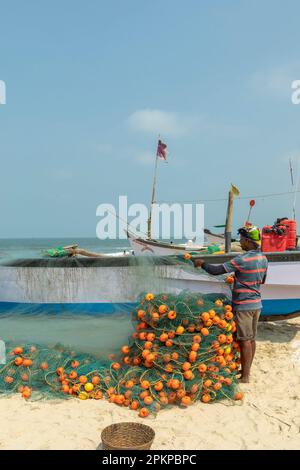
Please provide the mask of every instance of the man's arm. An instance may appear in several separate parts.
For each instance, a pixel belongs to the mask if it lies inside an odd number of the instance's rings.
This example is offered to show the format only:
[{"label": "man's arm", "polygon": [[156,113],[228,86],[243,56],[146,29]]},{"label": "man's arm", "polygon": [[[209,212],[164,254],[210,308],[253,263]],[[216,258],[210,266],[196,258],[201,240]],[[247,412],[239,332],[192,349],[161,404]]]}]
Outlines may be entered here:
[{"label": "man's arm", "polygon": [[208,274],[215,275],[219,275],[224,274],[227,272],[222,264],[217,265],[206,263],[203,260],[199,259],[197,259],[193,260],[193,261],[196,268],[200,267],[205,270]]},{"label": "man's arm", "polygon": [[193,261],[195,267],[201,267],[208,273],[213,275],[217,275],[234,272],[240,270],[240,266],[243,266],[243,260],[241,255],[237,255],[237,256],[223,264],[216,265],[207,263],[202,259],[198,258],[194,258]]}]

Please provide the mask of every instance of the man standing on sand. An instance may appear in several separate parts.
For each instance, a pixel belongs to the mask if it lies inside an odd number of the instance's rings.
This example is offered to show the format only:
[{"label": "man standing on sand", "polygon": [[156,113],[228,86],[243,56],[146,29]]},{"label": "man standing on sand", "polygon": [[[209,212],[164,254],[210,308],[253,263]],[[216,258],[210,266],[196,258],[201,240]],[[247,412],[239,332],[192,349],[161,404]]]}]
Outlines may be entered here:
[{"label": "man standing on sand", "polygon": [[267,258],[260,252],[260,233],[258,228],[254,226],[246,227],[237,230],[240,235],[240,243],[241,247],[246,253],[237,256],[221,265],[209,264],[200,259],[195,258],[194,263],[194,267],[200,267],[210,274],[217,275],[235,272],[235,278],[232,293],[232,301],[237,330],[236,334],[241,350],[241,376],[240,380],[243,384],[249,382],[251,366],[254,358],[256,347],[256,341],[257,325],[262,307],[261,300],[260,286],[265,282],[268,264]]}]

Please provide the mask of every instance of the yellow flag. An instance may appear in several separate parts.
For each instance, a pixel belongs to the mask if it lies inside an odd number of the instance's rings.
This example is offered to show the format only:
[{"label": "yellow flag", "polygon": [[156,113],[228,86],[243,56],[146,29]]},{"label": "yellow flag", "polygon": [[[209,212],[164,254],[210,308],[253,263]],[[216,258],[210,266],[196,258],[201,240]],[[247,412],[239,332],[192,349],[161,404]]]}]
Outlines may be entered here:
[{"label": "yellow flag", "polygon": [[231,189],[232,193],[236,196],[239,196],[240,192],[238,188],[232,184],[231,185]]}]

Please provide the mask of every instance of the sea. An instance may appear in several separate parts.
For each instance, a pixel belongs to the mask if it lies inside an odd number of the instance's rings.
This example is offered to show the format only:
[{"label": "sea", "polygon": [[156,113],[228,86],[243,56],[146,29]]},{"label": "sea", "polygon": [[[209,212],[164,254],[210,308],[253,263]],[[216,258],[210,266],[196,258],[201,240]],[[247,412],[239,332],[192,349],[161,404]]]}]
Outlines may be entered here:
[{"label": "sea", "polygon": [[[0,339],[7,344],[34,344],[47,348],[51,348],[57,345],[62,345],[67,348],[82,353],[89,353],[105,359],[109,354],[116,353],[123,344],[127,344],[128,338],[132,333],[133,329],[130,313],[121,311],[111,315],[94,316],[75,313],[53,315],[43,311],[31,313],[28,309],[24,312],[17,310],[1,311],[0,320]],[[0,239],[0,263],[13,259],[36,258],[42,258],[46,249],[76,244],[81,248],[97,252],[114,253],[131,249],[127,240],[108,240],[102,241],[96,238],[75,238]]]},{"label": "sea", "polygon": [[46,250],[54,248],[76,244],[81,248],[96,252],[112,253],[119,252],[130,249],[130,245],[127,239],[123,240],[100,240],[96,238],[75,238],[36,238],[14,239],[0,239],[0,262],[11,259],[26,258],[39,258],[43,257]]}]

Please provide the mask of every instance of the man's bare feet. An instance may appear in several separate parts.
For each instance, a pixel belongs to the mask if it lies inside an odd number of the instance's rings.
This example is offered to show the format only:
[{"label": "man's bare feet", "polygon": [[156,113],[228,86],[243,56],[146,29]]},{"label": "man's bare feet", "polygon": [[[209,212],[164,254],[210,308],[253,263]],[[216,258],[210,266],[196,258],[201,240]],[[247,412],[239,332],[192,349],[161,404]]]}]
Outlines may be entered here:
[{"label": "man's bare feet", "polygon": [[242,383],[248,383],[250,382],[250,378],[246,376],[242,376],[239,378],[239,382]]}]

